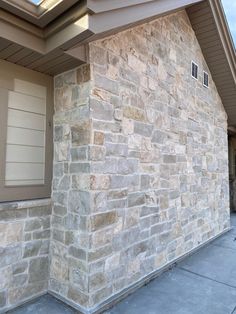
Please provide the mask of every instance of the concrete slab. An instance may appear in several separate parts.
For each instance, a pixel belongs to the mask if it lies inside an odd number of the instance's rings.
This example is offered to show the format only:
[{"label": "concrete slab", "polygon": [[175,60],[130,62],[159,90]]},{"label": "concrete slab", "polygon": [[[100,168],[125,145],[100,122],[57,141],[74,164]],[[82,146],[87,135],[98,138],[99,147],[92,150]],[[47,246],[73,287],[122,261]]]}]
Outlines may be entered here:
[{"label": "concrete slab", "polygon": [[188,314],[230,314],[233,312],[236,302],[236,289],[226,286],[205,278],[200,277],[186,271],[177,268],[172,271],[165,274],[152,282],[147,286],[140,289],[110,310],[109,310],[104,313],[109,314]]},{"label": "concrete slab", "polygon": [[189,271],[201,276],[204,276],[213,280],[232,286],[236,287],[236,266],[235,268],[236,253],[234,249],[212,245],[208,245],[208,246],[201,249],[200,251],[186,259],[177,266],[181,268]]},{"label": "concrete slab", "polygon": [[236,230],[234,229],[212,242],[212,245],[215,245],[223,247],[233,249],[231,250],[236,250]]},{"label": "concrete slab", "polygon": [[46,295],[41,297],[36,300],[26,304],[14,310],[7,312],[9,314],[73,314],[78,313],[78,312],[60,301],[49,295]]},{"label": "concrete slab", "polygon": [[231,226],[236,226],[236,213],[232,213],[231,216]]}]

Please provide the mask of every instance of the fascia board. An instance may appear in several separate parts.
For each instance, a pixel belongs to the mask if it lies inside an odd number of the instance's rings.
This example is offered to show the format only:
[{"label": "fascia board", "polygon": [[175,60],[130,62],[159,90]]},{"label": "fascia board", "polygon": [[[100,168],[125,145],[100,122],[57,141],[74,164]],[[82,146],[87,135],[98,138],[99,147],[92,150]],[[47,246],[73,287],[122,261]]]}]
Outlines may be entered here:
[{"label": "fascia board", "polygon": [[131,7],[127,7],[97,14],[91,15],[89,27],[92,32],[96,34],[102,33],[113,30],[118,29],[121,27],[129,26],[130,24],[141,23],[146,20],[159,16],[168,14],[177,10],[184,8],[189,5],[195,4],[203,0],[181,0],[177,1],[173,0],[159,0],[157,1],[142,1],[142,4],[138,4]]}]

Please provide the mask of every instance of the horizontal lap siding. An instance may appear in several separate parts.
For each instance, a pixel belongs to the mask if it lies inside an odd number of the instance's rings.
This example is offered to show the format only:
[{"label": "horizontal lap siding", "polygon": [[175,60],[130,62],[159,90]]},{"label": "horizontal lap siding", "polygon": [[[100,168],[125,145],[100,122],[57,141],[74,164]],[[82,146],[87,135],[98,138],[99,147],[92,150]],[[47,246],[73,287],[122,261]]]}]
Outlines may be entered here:
[{"label": "horizontal lap siding", "polygon": [[46,120],[46,87],[19,80],[14,80],[14,91],[9,91],[8,112],[7,145],[5,185],[12,186],[33,185],[44,184],[45,160],[45,142]]}]

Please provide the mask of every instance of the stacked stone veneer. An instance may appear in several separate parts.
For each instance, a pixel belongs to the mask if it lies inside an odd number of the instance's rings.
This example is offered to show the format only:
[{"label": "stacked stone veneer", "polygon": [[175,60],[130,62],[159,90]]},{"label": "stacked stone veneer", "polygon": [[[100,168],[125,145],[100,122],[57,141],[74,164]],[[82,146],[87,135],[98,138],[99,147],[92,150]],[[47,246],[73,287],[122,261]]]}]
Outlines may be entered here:
[{"label": "stacked stone veneer", "polygon": [[[156,270],[203,243],[229,227],[228,165],[227,146],[227,117],[211,75],[209,89],[202,86],[202,72],[208,69],[200,48],[185,11],[183,11],[154,21],[89,44],[90,64],[58,76],[55,80],[55,148],[53,194],[54,205],[52,219],[51,268],[50,290],[84,308],[91,308]],[[191,79],[191,60],[199,65],[199,80]]]},{"label": "stacked stone veneer", "polygon": [[47,292],[48,287],[49,267],[49,251],[50,227],[51,205],[50,201],[37,201],[8,204],[0,204],[0,313],[5,313],[6,310],[16,306],[25,301]]}]

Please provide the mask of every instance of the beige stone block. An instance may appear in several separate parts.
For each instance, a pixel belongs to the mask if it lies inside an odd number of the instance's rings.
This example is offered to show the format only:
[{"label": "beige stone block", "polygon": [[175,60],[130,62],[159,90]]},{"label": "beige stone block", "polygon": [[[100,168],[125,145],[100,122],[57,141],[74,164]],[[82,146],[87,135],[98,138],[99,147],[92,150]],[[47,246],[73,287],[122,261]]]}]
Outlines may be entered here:
[{"label": "beige stone block", "polygon": [[51,267],[50,272],[51,272],[51,276],[59,281],[63,281],[64,282],[68,280],[69,279],[69,275],[68,262],[67,264],[65,259],[64,261],[57,257],[52,257],[51,263]]},{"label": "beige stone block", "polygon": [[129,54],[128,57],[128,64],[131,68],[139,73],[145,73],[147,68],[146,64],[136,57],[136,56]]},{"label": "beige stone block", "polygon": [[88,144],[90,144],[90,141],[91,125],[90,121],[81,121],[71,127],[72,139],[72,144],[75,146],[80,146]]},{"label": "beige stone block", "polygon": [[91,230],[94,231],[98,230],[105,227],[112,225],[117,222],[117,215],[116,211],[109,211],[111,212],[107,212],[99,214],[98,214],[91,216]]},{"label": "beige stone block", "polygon": [[110,186],[110,177],[107,175],[91,175],[90,178],[90,186],[91,190],[107,190]]},{"label": "beige stone block", "polygon": [[9,245],[16,243],[21,242],[23,238],[23,224],[19,222],[16,223],[7,223],[9,224],[0,223],[0,246],[4,246]]},{"label": "beige stone block", "polygon": [[64,161],[70,160],[69,159],[69,150],[70,146],[69,143],[65,142],[61,143],[54,143],[55,149],[55,160],[59,162]]},{"label": "beige stone block", "polygon": [[103,132],[101,132],[95,131],[94,134],[94,144],[97,145],[103,145],[104,143],[104,139],[105,137]]},{"label": "beige stone block", "polygon": [[108,272],[109,272],[119,267],[120,265],[120,253],[117,253],[106,259],[105,264],[105,271]]},{"label": "beige stone block", "polygon": [[81,66],[77,69],[76,73],[77,77],[77,83],[79,84],[84,83],[89,81],[91,76],[90,69],[90,64],[86,64]]},{"label": "beige stone block", "polygon": [[73,175],[72,178],[72,187],[77,189],[80,190],[89,190],[90,188],[90,175],[88,174],[81,174],[77,175]]},{"label": "beige stone block", "polygon": [[145,113],[144,111],[138,108],[129,106],[125,106],[123,110],[123,114],[125,118],[131,119],[139,121],[143,121],[144,122],[146,120]]},{"label": "beige stone block", "polygon": [[89,300],[89,295],[82,292],[78,289],[76,285],[72,285],[72,283],[69,287],[67,297],[73,301],[77,304],[81,305],[79,306],[84,306],[84,307],[88,306]]},{"label": "beige stone block", "polygon": [[122,121],[122,126],[123,132],[125,135],[129,135],[133,134],[134,130],[134,123],[131,119],[127,119],[125,117]]}]

